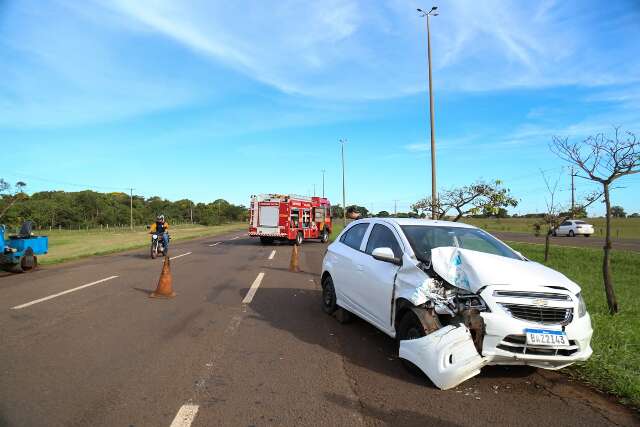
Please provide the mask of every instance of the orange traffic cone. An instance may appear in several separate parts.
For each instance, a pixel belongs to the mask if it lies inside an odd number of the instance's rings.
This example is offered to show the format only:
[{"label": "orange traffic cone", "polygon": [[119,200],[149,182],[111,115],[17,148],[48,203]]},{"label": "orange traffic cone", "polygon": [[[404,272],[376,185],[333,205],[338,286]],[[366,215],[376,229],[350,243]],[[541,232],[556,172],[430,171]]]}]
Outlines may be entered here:
[{"label": "orange traffic cone", "polygon": [[165,256],[162,271],[158,283],[156,290],[150,294],[150,297],[155,298],[172,298],[176,296],[172,289],[172,277],[170,269],[170,261],[169,257]]},{"label": "orange traffic cone", "polygon": [[289,267],[289,271],[294,272],[298,272],[300,271],[299,264],[299,247],[296,243],[293,246],[290,263]]}]

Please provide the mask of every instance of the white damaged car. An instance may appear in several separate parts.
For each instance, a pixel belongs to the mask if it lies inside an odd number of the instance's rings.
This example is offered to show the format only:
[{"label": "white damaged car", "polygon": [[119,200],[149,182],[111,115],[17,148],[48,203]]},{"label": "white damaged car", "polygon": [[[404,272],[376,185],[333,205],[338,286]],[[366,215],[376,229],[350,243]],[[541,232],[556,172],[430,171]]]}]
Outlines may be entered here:
[{"label": "white damaged car", "polygon": [[412,219],[374,218],[351,222],[328,248],[324,258],[321,279],[324,311],[343,320],[351,312],[399,341],[399,356],[410,370],[420,369],[441,389],[451,388],[478,374],[484,365],[528,365],[549,369],[558,369],[589,358],[592,353],[590,342],[592,334],[591,322],[578,285],[559,272],[529,260],[483,230],[463,223]]}]

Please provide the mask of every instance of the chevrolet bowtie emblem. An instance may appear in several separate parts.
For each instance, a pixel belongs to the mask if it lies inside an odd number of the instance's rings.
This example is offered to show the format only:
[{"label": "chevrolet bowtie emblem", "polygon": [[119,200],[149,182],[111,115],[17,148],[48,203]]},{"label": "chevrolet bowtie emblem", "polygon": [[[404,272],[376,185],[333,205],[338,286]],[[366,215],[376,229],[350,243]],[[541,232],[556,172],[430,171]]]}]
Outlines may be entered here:
[{"label": "chevrolet bowtie emblem", "polygon": [[549,305],[548,304],[548,300],[544,299],[534,299],[532,302],[533,305],[541,307]]}]

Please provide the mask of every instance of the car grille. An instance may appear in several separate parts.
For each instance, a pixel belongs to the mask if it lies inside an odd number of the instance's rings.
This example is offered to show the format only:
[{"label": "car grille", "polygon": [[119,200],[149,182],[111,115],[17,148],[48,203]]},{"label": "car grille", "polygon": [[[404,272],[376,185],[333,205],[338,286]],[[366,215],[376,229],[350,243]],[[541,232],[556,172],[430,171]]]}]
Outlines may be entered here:
[{"label": "car grille", "polygon": [[566,301],[571,301],[569,295],[557,293],[547,292],[540,292],[518,291],[502,290],[498,290],[494,292],[494,296],[501,297],[524,298],[530,298],[532,299],[539,298],[551,300]]},{"label": "car grille", "polygon": [[565,325],[571,322],[573,315],[573,308],[547,307],[542,307],[527,305],[504,303],[500,303],[514,318],[547,325]]},{"label": "car grille", "polygon": [[555,348],[551,347],[529,346],[526,343],[526,339],[525,335],[508,335],[501,343],[497,345],[497,348],[511,353],[532,355],[545,356],[570,356],[577,352],[579,349],[575,340],[569,340],[570,347],[563,347]]}]

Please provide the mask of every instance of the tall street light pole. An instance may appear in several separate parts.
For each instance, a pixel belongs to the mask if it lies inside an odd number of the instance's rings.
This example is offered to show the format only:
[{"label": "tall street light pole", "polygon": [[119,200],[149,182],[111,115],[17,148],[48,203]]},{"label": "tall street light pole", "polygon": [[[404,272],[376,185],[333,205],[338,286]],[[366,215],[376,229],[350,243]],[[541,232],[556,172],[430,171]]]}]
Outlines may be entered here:
[{"label": "tall street light pole", "polygon": [[346,139],[340,139],[339,141],[341,145],[342,172],[342,190],[343,212],[343,224],[345,228],[346,226],[346,204],[345,199],[346,201],[345,192],[345,173],[344,150],[344,146],[347,141]]},{"label": "tall street light pole", "polygon": [[133,223],[133,196],[132,191],[133,193],[133,188],[130,188],[130,227],[132,232],[134,228]]},{"label": "tall street light pole", "polygon": [[322,174],[322,198],[325,198],[325,174],[326,170],[324,169],[321,170]]},{"label": "tall street light pole", "polygon": [[436,214],[437,201],[436,180],[436,162],[435,141],[434,118],[434,105],[432,83],[431,47],[430,40],[430,16],[438,16],[437,8],[435,5],[428,13],[420,9],[417,10],[421,17],[426,17],[427,26],[428,60],[429,90],[430,118],[431,155],[432,194],[432,219],[437,219]]}]

